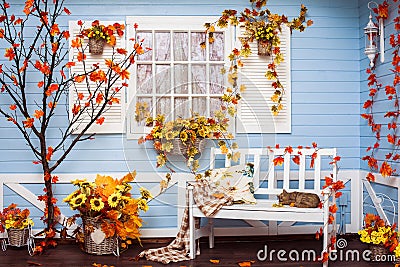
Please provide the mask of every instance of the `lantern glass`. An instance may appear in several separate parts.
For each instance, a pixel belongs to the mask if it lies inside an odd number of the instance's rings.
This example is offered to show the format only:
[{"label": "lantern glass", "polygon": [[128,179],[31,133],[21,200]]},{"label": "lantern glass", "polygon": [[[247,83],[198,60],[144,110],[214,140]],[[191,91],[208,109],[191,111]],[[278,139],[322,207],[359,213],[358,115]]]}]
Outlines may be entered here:
[{"label": "lantern glass", "polygon": [[367,25],[364,29],[365,37],[365,53],[368,57],[370,60],[370,66],[373,67],[374,65],[374,61],[375,57],[378,52],[378,44],[377,46],[379,32],[378,28],[372,20],[372,16],[370,13],[369,20],[369,21]]}]

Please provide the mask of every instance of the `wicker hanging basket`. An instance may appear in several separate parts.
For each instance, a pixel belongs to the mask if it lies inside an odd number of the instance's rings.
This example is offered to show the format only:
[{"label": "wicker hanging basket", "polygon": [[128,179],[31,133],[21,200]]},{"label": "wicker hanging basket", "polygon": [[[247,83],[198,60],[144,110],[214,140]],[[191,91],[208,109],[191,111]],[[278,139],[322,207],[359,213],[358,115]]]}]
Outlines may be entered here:
[{"label": "wicker hanging basket", "polygon": [[103,54],[103,51],[106,41],[103,39],[89,38],[89,51],[90,53],[95,55],[99,55]]},{"label": "wicker hanging basket", "polygon": [[105,238],[100,243],[96,243],[93,239],[91,233],[86,230],[87,226],[91,228],[97,229],[101,229],[101,222],[92,217],[87,217],[82,218],[83,222],[84,232],[84,251],[90,254],[100,255],[113,254],[119,256],[118,240],[116,234],[112,237]]},{"label": "wicker hanging basket", "polygon": [[14,246],[19,247],[27,245],[28,240],[30,236],[30,233],[29,228],[20,229],[16,229],[11,228],[7,229],[7,232],[9,243],[10,246]]},{"label": "wicker hanging basket", "polygon": [[174,139],[167,141],[169,140],[161,139],[155,139],[155,141],[159,141],[162,143],[168,142],[172,142],[173,148],[168,154],[173,155],[182,155],[186,157],[187,157],[187,152],[190,147],[196,147],[199,153],[197,154],[200,154],[204,149],[206,144],[206,140],[202,138],[197,138],[193,144],[191,142],[187,142],[187,144],[183,143],[180,138],[174,138]]},{"label": "wicker hanging basket", "polygon": [[271,54],[271,50],[272,46],[271,42],[267,41],[257,40],[258,51],[258,55],[261,56],[270,56]]}]

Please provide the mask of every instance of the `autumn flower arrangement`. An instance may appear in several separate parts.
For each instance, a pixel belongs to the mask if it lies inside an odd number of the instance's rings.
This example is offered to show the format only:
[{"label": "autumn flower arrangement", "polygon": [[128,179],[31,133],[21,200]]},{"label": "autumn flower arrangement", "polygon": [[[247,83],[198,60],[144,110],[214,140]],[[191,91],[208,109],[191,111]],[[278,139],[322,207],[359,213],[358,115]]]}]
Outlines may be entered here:
[{"label": "autumn flower arrangement", "polygon": [[360,236],[360,241],[369,244],[374,245],[378,245],[389,249],[389,251],[394,253],[396,257],[400,257],[400,246],[398,240],[398,233],[395,229],[397,228],[395,224],[391,226],[386,224],[384,220],[378,215],[370,214],[366,214],[364,218],[364,224],[365,222],[364,228],[358,231],[358,233]]},{"label": "autumn flower arrangement", "polygon": [[116,46],[116,35],[121,37],[124,33],[123,31],[124,29],[124,25],[117,23],[112,24],[107,26],[100,24],[99,20],[96,20],[92,22],[91,27],[82,31],[82,34],[90,39],[101,40],[105,41],[107,43],[112,46]]},{"label": "autumn flower arrangement", "polygon": [[[208,33],[208,39],[209,43],[214,43],[214,37],[215,27],[225,28],[229,26],[241,26],[244,30],[243,37],[240,38],[241,44],[241,48],[234,48],[228,57],[231,63],[228,80],[231,84],[234,90],[228,91],[225,93],[233,98],[225,97],[228,105],[236,105],[228,100],[235,99],[242,92],[244,88],[238,84],[238,69],[243,66],[242,58],[247,58],[252,52],[249,44],[254,41],[258,41],[258,49],[261,46],[264,51],[258,55],[269,55],[271,59],[266,72],[265,77],[272,82],[272,85],[275,90],[271,98],[273,105],[271,108],[272,115],[278,115],[283,108],[282,102],[285,91],[283,85],[280,81],[278,76],[277,69],[280,63],[284,61],[284,57],[280,50],[280,39],[279,35],[282,30],[282,26],[285,25],[292,31],[297,30],[301,32],[313,24],[312,20],[305,20],[307,9],[304,5],[301,5],[299,17],[293,18],[290,22],[286,16],[272,13],[266,6],[267,0],[249,0],[252,8],[245,8],[240,14],[237,10],[228,9],[224,10],[218,20],[211,23],[205,23],[206,32]],[[200,45],[205,48],[205,41]]]},{"label": "autumn flower arrangement", "polygon": [[[130,192],[132,188],[129,183],[133,181],[137,172],[132,172],[119,179],[115,179],[109,176],[97,175],[95,182],[90,182],[85,179],[72,181],[78,188],[62,201],[68,203],[71,209],[79,211],[79,213],[68,219],[70,224],[74,222],[77,217],[88,218],[92,218],[101,223],[101,229],[104,233],[106,238],[116,235],[122,240],[121,247],[125,248],[131,243],[130,239],[136,239],[140,240],[140,234],[139,229],[142,225],[142,220],[139,216],[139,210],[148,211],[147,200],[152,197],[149,191],[140,187],[141,197],[137,199],[133,198]],[[81,241],[83,233],[77,235],[77,240]]]},{"label": "autumn flower arrangement", "polygon": [[5,207],[1,213],[0,211],[0,231],[2,234],[5,230],[12,229],[19,229],[21,230],[34,225],[34,224],[31,218],[29,218],[30,213],[31,212],[27,209],[22,210],[18,208],[16,204],[12,203],[6,209]]},{"label": "autumn flower arrangement", "polygon": [[[229,139],[234,137],[228,131],[228,119],[220,112],[215,112],[218,114],[214,117],[204,117],[195,112],[190,118],[177,118],[176,120],[165,122],[165,116],[160,114],[155,117],[157,118],[148,117],[146,120],[146,126],[152,126],[150,133],[139,139],[139,143],[143,143],[147,141],[153,141],[154,147],[158,154],[157,157],[157,167],[165,166],[171,170],[173,170],[167,165],[168,161],[167,154],[174,150],[174,146],[180,145],[183,151],[181,151],[187,161],[187,165],[192,172],[196,172],[199,166],[198,160],[196,158],[200,151],[199,144],[203,139],[211,138],[218,139],[227,138]],[[219,143],[220,147],[227,150],[225,141],[221,140]],[[180,143],[174,142],[179,141]]]}]

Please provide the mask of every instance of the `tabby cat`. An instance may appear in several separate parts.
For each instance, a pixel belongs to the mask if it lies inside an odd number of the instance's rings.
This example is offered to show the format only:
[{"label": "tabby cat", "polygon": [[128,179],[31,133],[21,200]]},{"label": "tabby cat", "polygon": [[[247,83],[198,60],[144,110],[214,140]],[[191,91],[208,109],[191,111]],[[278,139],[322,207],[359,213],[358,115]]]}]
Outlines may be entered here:
[{"label": "tabby cat", "polygon": [[284,189],[282,193],[278,195],[279,203],[279,204],[286,205],[293,205],[294,207],[303,208],[315,208],[319,206],[320,200],[319,196],[318,195],[313,193],[296,192],[290,192],[290,193],[285,190]]}]

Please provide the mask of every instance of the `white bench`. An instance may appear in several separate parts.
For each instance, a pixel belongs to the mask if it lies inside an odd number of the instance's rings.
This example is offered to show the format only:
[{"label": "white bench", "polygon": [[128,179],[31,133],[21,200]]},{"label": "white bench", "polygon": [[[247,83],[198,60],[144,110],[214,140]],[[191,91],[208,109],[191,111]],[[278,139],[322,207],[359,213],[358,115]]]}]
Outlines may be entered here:
[{"label": "white bench", "polygon": [[[328,222],[329,212],[329,205],[336,199],[330,198],[326,194],[322,194],[322,182],[326,176],[322,174],[322,164],[331,166],[331,170],[333,181],[336,182],[336,164],[329,164],[336,156],[336,149],[322,149],[306,148],[304,149],[293,149],[292,153],[285,153],[285,149],[238,149],[241,154],[240,161],[240,165],[249,162],[254,162],[254,175],[253,179],[255,190],[255,196],[264,195],[264,199],[257,199],[257,204],[235,204],[231,206],[225,206],[221,209],[213,216],[208,218],[208,225],[204,226],[199,229],[194,228],[195,217],[206,217],[194,203],[193,194],[193,186],[188,185],[189,201],[190,255],[192,259],[196,257],[196,240],[201,237],[208,236],[210,249],[214,247],[214,233],[213,218],[252,220],[269,221],[270,226],[279,222],[288,224],[288,222],[305,222],[320,223],[320,227],[323,227],[323,252],[328,251],[330,236],[336,235],[336,221],[329,226]],[[322,208],[275,207],[272,205],[278,203],[277,195],[282,193],[283,189],[289,192],[296,191],[316,193],[320,196],[324,204]],[[210,158],[210,169],[215,168],[215,161],[223,155],[219,149],[212,148]],[[274,157],[284,157],[283,166],[274,166]],[[225,167],[231,166],[231,161],[224,155]],[[310,170],[310,158],[314,153],[314,167]],[[298,165],[291,160],[296,155],[300,161]],[[328,266],[326,261],[323,266]]]}]

